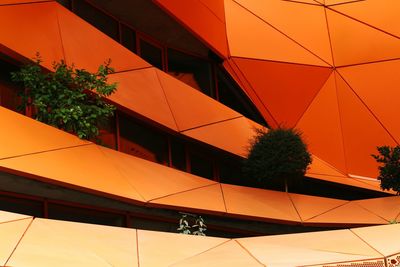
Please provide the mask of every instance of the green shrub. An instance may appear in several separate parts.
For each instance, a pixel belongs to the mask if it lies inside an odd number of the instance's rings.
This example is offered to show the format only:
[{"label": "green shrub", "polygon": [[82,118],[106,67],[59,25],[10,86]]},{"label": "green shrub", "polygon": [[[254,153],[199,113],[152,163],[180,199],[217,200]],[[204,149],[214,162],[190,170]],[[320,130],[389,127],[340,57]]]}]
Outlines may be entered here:
[{"label": "green shrub", "polygon": [[34,64],[29,64],[22,67],[20,71],[11,73],[12,80],[21,84],[25,89],[21,94],[21,110],[32,109],[32,116],[37,120],[74,134],[83,139],[95,139],[99,133],[99,126],[106,122],[109,117],[113,116],[115,108],[114,106],[105,102],[103,98],[112,94],[116,89],[116,83],[107,84],[107,76],[113,72],[109,61],[104,65],[100,65],[96,73],[91,73],[83,69],[77,69],[73,66],[69,66],[63,61],[53,63],[54,72],[50,72],[43,70],[40,66],[40,60],[39,55],[35,60]]},{"label": "green shrub", "polygon": [[383,190],[394,190],[399,196],[400,192],[400,146],[393,147],[385,146],[376,147],[380,155],[371,155],[378,163],[381,163],[381,166],[379,166],[379,175],[377,179],[382,183],[380,185]]},{"label": "green shrub", "polygon": [[310,163],[312,162],[311,155],[308,151],[306,145],[301,138],[301,134],[298,130],[292,129],[277,128],[268,131],[264,130],[257,130],[257,134],[251,142],[248,158],[244,161],[243,172],[246,179],[253,179],[262,187],[266,187],[271,181],[271,179],[285,180],[286,190],[287,192],[287,180],[293,180],[303,177]]}]

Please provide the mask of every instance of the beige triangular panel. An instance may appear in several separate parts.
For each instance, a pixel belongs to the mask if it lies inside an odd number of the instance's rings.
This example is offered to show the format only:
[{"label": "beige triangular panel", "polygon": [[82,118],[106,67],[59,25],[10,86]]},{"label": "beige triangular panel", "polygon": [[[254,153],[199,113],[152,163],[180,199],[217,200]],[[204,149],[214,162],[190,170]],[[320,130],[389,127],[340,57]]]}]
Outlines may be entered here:
[{"label": "beige triangular panel", "polygon": [[7,264],[6,263],[9,258],[18,244],[18,243],[29,226],[33,218],[27,218],[29,219],[24,219],[12,222],[0,223],[0,235],[1,239],[0,246],[0,266],[10,266]]},{"label": "beige triangular panel", "polygon": [[289,62],[313,65],[322,66],[327,66],[328,64],[317,57],[289,38],[266,23],[232,0],[225,0],[225,4],[227,31],[229,45],[231,56],[269,60],[274,61]]},{"label": "beige triangular panel", "polygon": [[312,153],[317,155],[329,163],[342,172],[346,172],[346,167],[344,155],[343,142],[339,112],[337,100],[335,77],[333,72],[320,91],[297,124],[296,128],[300,129],[303,133],[303,137],[309,148]]},{"label": "beige triangular panel", "polygon": [[389,35],[379,30],[373,28],[353,19],[349,18],[334,11],[327,9],[327,15],[335,66],[340,66],[351,65],[372,62],[398,58],[400,57],[400,39]]},{"label": "beige triangular panel", "polygon": [[211,237],[202,237],[190,235],[176,234],[150,231],[138,230],[138,235],[139,257],[141,267],[160,267],[169,266],[173,263],[178,262],[213,248],[229,240],[228,239]]},{"label": "beige triangular panel", "polygon": [[60,221],[41,219],[35,219],[24,236],[8,263],[9,266],[30,266],[34,267],[53,266],[74,266],[78,267],[97,266],[101,267],[118,266],[138,266],[136,238],[136,230],[123,228]]},{"label": "beige triangular panel", "polygon": [[225,213],[226,211],[222,192],[220,183],[214,185],[202,187],[197,189],[186,191],[168,196],[159,198],[154,200],[150,201],[150,203],[160,205],[164,207],[176,207],[185,209],[198,210],[207,210],[207,212],[220,213]]},{"label": "beige triangular panel", "polygon": [[359,205],[388,221],[394,221],[400,213],[400,197],[396,196],[392,196],[394,197],[380,197],[382,198],[369,199],[354,201],[355,202]]},{"label": "beige triangular panel", "polygon": [[179,266],[183,267],[197,267],[210,265],[210,259],[213,266],[224,267],[240,267],[244,266],[249,267],[259,267],[263,266],[242,247],[236,242],[236,241],[232,240],[225,243],[207,251],[186,259],[178,262],[169,266],[174,266],[175,267]]},{"label": "beige triangular panel", "polygon": [[327,211],[342,205],[346,204],[348,201],[336,199],[318,197],[314,196],[310,196],[290,193],[289,196],[293,203],[302,220],[304,221],[323,213]]},{"label": "beige triangular panel", "polygon": [[179,130],[182,131],[193,128],[221,121],[234,118],[240,117],[241,115],[235,111],[229,108],[191,87],[185,84],[162,71],[156,70],[162,87],[165,93],[166,97],[176,121]]},{"label": "beige triangular panel", "polygon": [[378,165],[371,155],[377,153],[376,147],[385,145],[392,146],[396,143],[375,117],[361,101],[340,75],[336,75],[336,79],[338,92],[339,109],[341,118],[346,160],[348,172],[349,174],[375,178],[378,174]]},{"label": "beige triangular panel", "polygon": [[0,223],[4,223],[8,222],[13,221],[30,218],[32,217],[28,215],[26,215],[15,213],[4,211],[0,211]]},{"label": "beige triangular panel", "polygon": [[357,1],[350,4],[332,6],[331,8],[342,13],[386,32],[400,37],[400,27],[398,27],[399,17],[398,17],[400,6],[399,1],[395,0],[369,0],[367,1]]},{"label": "beige triangular panel", "polygon": [[399,91],[400,77],[399,73],[400,65],[399,59],[394,61],[391,61],[341,68],[338,71],[367,106],[378,118],[383,125],[391,134],[397,142],[400,142],[400,126],[397,115],[400,98],[400,89]]},{"label": "beige triangular panel", "polygon": [[271,113],[280,126],[290,127],[294,127],[331,74],[332,70],[329,68],[292,64],[250,59],[234,58],[235,63],[251,85],[254,90],[265,106]]},{"label": "beige triangular panel", "polygon": [[34,153],[81,145],[89,144],[89,142],[82,140],[75,136],[64,132],[55,128],[22,115],[0,106],[0,120],[2,125],[7,125],[7,130],[0,131],[0,159]]},{"label": "beige triangular panel", "polygon": [[[328,28],[326,22],[325,10],[322,6],[312,5],[300,5],[287,1],[265,0],[261,1],[257,0],[234,0],[238,3],[261,18],[261,19],[274,27],[297,42],[305,48],[319,57],[323,60],[331,65],[333,64],[331,48],[329,39]],[[315,3],[317,2],[309,1]]]}]

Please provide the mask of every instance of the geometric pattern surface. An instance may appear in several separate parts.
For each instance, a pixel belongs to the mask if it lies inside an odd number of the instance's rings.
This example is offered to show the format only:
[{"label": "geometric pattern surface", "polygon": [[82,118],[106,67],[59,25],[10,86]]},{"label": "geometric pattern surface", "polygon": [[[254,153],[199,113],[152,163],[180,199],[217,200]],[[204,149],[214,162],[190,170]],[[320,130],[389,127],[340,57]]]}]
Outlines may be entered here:
[{"label": "geometric pattern surface", "polygon": [[[185,235],[106,226],[35,218],[29,218],[0,224],[0,230],[3,234],[1,247],[5,247],[9,243],[8,249],[0,250],[2,265],[19,267],[24,266],[126,266],[159,267],[163,266],[239,266],[305,266],[370,267],[397,266],[400,258],[398,253],[386,255],[386,251],[400,251],[398,242],[388,242],[393,236],[381,236],[380,240],[367,238],[376,235],[376,227],[368,227],[345,230],[333,230],[329,231],[233,239]],[[380,227],[383,231],[393,233],[400,230],[400,225],[385,225]],[[356,231],[361,231],[363,235],[359,235]]]},{"label": "geometric pattern surface", "polygon": [[[304,0],[294,1],[272,0],[218,0],[219,6],[223,5],[225,12],[224,20],[229,54],[224,57],[224,65],[253,102],[270,125],[274,127],[281,125],[299,128],[304,134],[312,153],[346,175],[340,179],[343,183],[350,182],[349,177],[362,178],[377,178],[377,162],[369,155],[377,153],[376,147],[384,145],[397,145],[400,141],[400,129],[397,120],[397,107],[400,100],[399,86],[400,82],[398,73],[400,53],[399,2],[391,0],[373,0],[363,1],[341,0]],[[173,0],[156,0],[166,10],[191,31],[206,38],[203,29],[199,33],[197,11],[189,10],[176,12]],[[219,50],[210,40],[206,39],[205,43],[212,49]],[[184,19],[183,12],[187,18],[191,14],[191,21]],[[319,179],[329,179],[329,177],[319,177]]]}]

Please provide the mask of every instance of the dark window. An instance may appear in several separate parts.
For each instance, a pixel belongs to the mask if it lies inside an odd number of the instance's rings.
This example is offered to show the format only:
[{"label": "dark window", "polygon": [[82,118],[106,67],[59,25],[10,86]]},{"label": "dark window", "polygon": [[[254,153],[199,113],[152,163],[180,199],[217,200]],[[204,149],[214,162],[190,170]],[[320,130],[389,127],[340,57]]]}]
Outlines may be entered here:
[{"label": "dark window", "polygon": [[57,0],[58,4],[59,3],[68,9],[71,10],[71,0]]},{"label": "dark window", "polygon": [[18,105],[20,105],[20,100],[18,96],[18,91],[19,89],[15,83],[11,79],[11,73],[20,70],[17,66],[0,59],[0,106],[2,106],[12,110],[17,110]]},{"label": "dark window", "polygon": [[117,41],[119,41],[119,27],[118,22],[111,17],[106,14],[88,3],[84,0],[74,0],[73,11],[79,16],[83,19],[88,22],[107,35]]},{"label": "dark window", "polygon": [[244,184],[242,173],[242,168],[241,164],[239,160],[237,162],[231,161],[225,161],[225,160],[220,162],[219,167],[219,174],[220,182],[224,183],[241,185]]},{"label": "dark window", "polygon": [[142,39],[140,39],[140,44],[139,42],[140,48],[140,56],[152,65],[160,69],[163,69],[163,53],[162,48],[152,44]]},{"label": "dark window", "polygon": [[209,96],[214,97],[211,74],[211,64],[206,60],[183,53],[172,49],[168,49],[168,73],[174,77]]},{"label": "dark window", "polygon": [[89,209],[62,205],[58,204],[50,203],[48,205],[48,218],[54,219],[70,221],[88,223],[107,225],[114,226],[126,226],[126,220],[124,215],[113,213],[94,210]]},{"label": "dark window", "polygon": [[123,24],[121,24],[121,44],[127,48],[131,51],[135,53],[136,53],[136,32],[131,29]]},{"label": "dark window", "polygon": [[247,96],[231,77],[222,70],[218,69],[217,72],[218,98],[219,101],[225,105],[235,110],[240,113],[246,117],[263,125],[267,126],[266,122],[256,108],[252,103]]},{"label": "dark window", "polygon": [[178,219],[176,223],[167,222],[154,220],[155,219],[140,218],[131,216],[130,219],[130,227],[137,229],[168,232],[177,232],[178,224]]},{"label": "dark window", "polygon": [[191,152],[190,155],[190,172],[193,174],[203,177],[211,179],[215,178],[214,177],[214,169],[213,162],[209,160],[206,156]]},{"label": "dark window", "polygon": [[117,149],[116,134],[116,124],[115,117],[112,117],[105,123],[98,128],[100,128],[99,133],[98,139],[100,144],[109,148],[113,149]]},{"label": "dark window", "polygon": [[164,135],[147,127],[137,123],[124,114],[119,114],[120,144],[120,151],[142,158],[152,161],[168,165],[168,148],[167,137]]},{"label": "dark window", "polygon": [[181,170],[186,171],[186,159],[185,146],[183,142],[176,138],[172,137],[170,138],[171,142],[171,167]]},{"label": "dark window", "polygon": [[37,217],[43,217],[43,203],[35,200],[18,198],[6,196],[0,196],[0,210],[24,214]]}]

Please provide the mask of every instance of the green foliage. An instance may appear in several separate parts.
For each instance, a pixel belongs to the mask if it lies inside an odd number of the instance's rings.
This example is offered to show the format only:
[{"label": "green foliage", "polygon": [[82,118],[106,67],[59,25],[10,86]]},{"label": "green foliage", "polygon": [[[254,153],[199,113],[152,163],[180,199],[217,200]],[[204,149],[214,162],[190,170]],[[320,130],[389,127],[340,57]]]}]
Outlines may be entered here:
[{"label": "green foliage", "polygon": [[385,146],[376,147],[380,155],[371,155],[378,163],[381,163],[381,166],[379,166],[379,174],[378,178],[381,182],[380,186],[384,190],[392,190],[396,191],[399,196],[400,192],[400,146],[393,147]]},{"label": "green foliage", "polygon": [[276,128],[278,129],[264,130],[257,130],[256,135],[252,141],[247,160],[244,161],[243,172],[247,180],[248,179],[255,179],[260,186],[264,187],[268,184],[270,179],[294,179],[303,177],[310,163],[312,162],[311,155],[308,151],[306,145],[301,138],[301,134],[298,130],[292,129]]},{"label": "green foliage", "polygon": [[36,63],[23,66],[20,71],[11,73],[12,80],[21,84],[26,88],[21,94],[21,99],[22,103],[20,109],[24,112],[27,108],[31,108],[33,112],[33,118],[45,123],[75,134],[80,138],[85,139],[95,139],[99,133],[99,126],[106,122],[109,117],[113,116],[115,108],[114,106],[105,102],[102,98],[112,94],[116,89],[117,83],[107,84],[107,76],[114,72],[110,65],[110,61],[106,62],[105,65],[100,65],[96,73],[91,73],[83,69],[77,69],[73,66],[69,66],[63,61],[53,63],[54,72],[46,72],[40,66],[41,59],[38,55],[34,62]]},{"label": "green foliage", "polygon": [[[207,227],[205,223],[203,218],[200,216],[195,215],[187,213],[181,213],[182,215],[179,221],[179,228],[177,228],[177,231],[182,234],[205,236],[205,232],[207,229]],[[194,223],[191,227],[189,221],[194,221]]]}]

